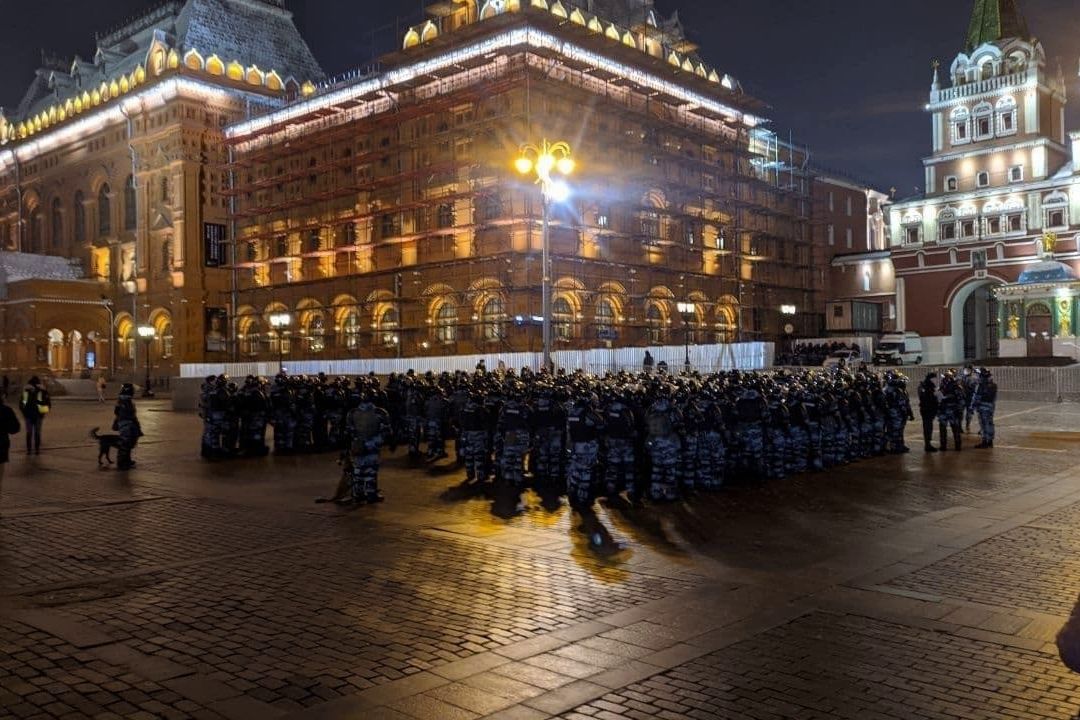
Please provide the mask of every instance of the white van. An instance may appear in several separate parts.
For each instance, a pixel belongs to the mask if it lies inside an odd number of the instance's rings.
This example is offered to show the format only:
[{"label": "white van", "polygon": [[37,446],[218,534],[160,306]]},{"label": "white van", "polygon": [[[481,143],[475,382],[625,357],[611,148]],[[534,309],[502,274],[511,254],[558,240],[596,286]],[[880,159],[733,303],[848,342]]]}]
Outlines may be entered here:
[{"label": "white van", "polygon": [[923,363],[924,351],[923,344],[920,334],[912,332],[900,333],[882,335],[872,359],[875,365],[902,365],[919,364]]}]

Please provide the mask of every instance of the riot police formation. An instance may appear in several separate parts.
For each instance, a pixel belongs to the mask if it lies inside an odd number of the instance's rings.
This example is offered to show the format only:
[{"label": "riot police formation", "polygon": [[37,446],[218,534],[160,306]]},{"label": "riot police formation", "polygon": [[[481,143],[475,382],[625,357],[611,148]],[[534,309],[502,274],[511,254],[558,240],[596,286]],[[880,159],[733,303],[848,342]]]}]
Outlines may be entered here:
[{"label": "riot police formation", "polygon": [[[279,375],[270,381],[248,376],[239,387],[224,377],[208,377],[202,391],[203,455],[209,458],[267,455],[267,431],[272,428],[275,455],[338,451],[345,469],[335,499],[366,503],[381,500],[377,482],[379,451],[385,447],[406,446],[412,462],[436,465],[447,456],[451,438],[468,487],[505,488],[519,494],[530,486],[542,494],[566,497],[573,508],[585,512],[599,499],[621,505],[671,501],[698,492],[715,490],[735,480],[758,482],[810,471],[821,471],[870,457],[910,452],[904,441],[906,423],[915,419],[904,376],[897,373],[822,371],[667,375],[623,372],[600,377],[579,373],[477,372],[392,374],[384,386],[373,375],[354,379]],[[938,386],[932,376],[918,387],[926,449],[931,452],[934,420],[938,422],[942,450],[952,441],[959,450],[966,410],[980,417],[982,447],[992,447],[996,387],[988,370],[979,369],[969,398],[960,377],[947,372]]]}]

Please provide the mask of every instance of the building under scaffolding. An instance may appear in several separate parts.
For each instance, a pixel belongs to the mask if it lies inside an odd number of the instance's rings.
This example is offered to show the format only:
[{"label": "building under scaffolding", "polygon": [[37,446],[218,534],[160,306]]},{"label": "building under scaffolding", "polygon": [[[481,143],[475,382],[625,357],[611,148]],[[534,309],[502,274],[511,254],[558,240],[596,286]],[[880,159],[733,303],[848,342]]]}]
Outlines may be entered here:
[{"label": "building under scaffolding", "polygon": [[[787,331],[813,336],[821,326],[819,287],[812,270],[809,179],[804,150],[766,130],[762,103],[744,94],[735,79],[704,66],[674,20],[657,19],[650,2],[635,0],[622,25],[588,11],[594,3],[491,0],[482,6],[455,0],[432,5],[430,21],[408,31],[401,51],[381,59],[378,69],[323,88],[283,109],[227,128],[234,290],[219,303],[230,308],[233,343],[218,359],[384,357],[540,350],[542,211],[540,189],[513,170],[521,145],[546,139],[568,141],[577,164],[569,201],[551,208],[553,335],[558,349],[654,344],[776,340]],[[287,332],[270,326],[275,313],[290,316]]]}]

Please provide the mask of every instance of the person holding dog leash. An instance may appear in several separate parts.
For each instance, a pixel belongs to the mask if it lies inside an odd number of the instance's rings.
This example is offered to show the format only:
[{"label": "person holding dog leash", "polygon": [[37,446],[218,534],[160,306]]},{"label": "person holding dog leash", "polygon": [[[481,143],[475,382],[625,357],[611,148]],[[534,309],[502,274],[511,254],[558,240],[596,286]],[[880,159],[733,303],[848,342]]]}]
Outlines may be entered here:
[{"label": "person holding dog leash", "polygon": [[41,386],[41,382],[37,376],[32,376],[24,390],[21,397],[19,406],[25,420],[27,429],[26,440],[27,454],[40,454],[42,428],[44,419],[51,409],[51,399],[47,390]]}]

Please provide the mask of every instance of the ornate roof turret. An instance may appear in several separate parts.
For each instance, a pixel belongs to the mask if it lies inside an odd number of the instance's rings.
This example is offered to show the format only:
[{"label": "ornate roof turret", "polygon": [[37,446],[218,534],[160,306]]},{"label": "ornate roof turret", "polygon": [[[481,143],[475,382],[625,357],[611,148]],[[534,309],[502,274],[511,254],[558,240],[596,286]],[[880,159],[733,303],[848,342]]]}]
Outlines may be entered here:
[{"label": "ornate roof turret", "polygon": [[1018,0],[975,0],[966,40],[965,52],[969,53],[984,44],[1008,38],[1030,39],[1027,23],[1018,7]]}]

